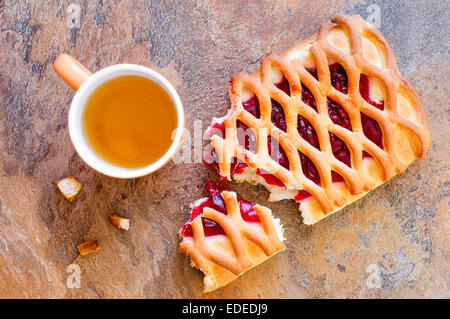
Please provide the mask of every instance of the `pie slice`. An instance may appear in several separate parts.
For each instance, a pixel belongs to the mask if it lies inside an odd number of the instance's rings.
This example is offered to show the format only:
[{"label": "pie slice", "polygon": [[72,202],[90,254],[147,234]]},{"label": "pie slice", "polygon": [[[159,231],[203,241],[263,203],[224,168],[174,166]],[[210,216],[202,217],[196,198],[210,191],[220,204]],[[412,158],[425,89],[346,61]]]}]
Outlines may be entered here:
[{"label": "pie slice", "polygon": [[192,266],[202,270],[205,275],[204,280],[204,291],[209,292],[228,284],[249,269],[263,262],[275,254],[285,249],[282,225],[278,219],[273,217],[270,209],[238,198],[234,192],[230,192],[226,186],[220,182],[206,181],[205,188],[209,197],[198,200],[192,206],[191,215],[188,221],[179,232],[180,240],[179,252],[190,256]]},{"label": "pie slice", "polygon": [[339,15],[319,27],[318,32],[279,56],[272,53],[261,60],[261,68],[250,75],[243,71],[232,77],[230,90],[231,108],[226,117],[214,119],[207,132],[210,136],[211,147],[204,158],[206,165],[214,167],[224,179],[263,184],[270,192],[270,200],[294,199],[299,202],[305,224],[313,224],[339,210],[406,169],[417,158],[424,156],[430,145],[431,140],[424,112],[416,92],[400,74],[392,51],[382,34],[359,16]]}]

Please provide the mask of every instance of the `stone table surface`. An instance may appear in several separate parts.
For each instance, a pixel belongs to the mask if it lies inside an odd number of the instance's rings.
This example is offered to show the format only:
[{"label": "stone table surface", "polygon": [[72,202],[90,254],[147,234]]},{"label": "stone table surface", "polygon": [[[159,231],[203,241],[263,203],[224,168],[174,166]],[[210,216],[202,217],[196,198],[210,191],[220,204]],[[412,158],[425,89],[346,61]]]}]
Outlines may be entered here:
[{"label": "stone table surface", "polygon": [[[78,1],[20,1],[0,0],[0,297],[79,298],[181,298],[320,298],[324,297],[359,298],[449,297],[449,197],[450,191],[449,148],[449,2],[436,0],[406,1],[326,1]],[[189,266],[188,258],[179,254],[177,232],[189,215],[188,204],[205,195],[202,184],[209,178],[217,179],[217,175],[195,159],[193,163],[177,164],[171,162],[156,173],[134,180],[119,180],[102,176],[83,163],[72,147],[67,130],[67,113],[74,93],[53,71],[52,64],[60,53],[70,53],[92,71],[117,63],[135,63],[153,68],[168,78],[177,89],[185,106],[187,130],[203,132],[213,115],[223,116],[229,106],[227,91],[230,77],[242,69],[255,70],[261,57],[271,51],[279,53],[315,32],[318,26],[337,13],[357,13],[372,19],[379,13],[379,26],[394,50],[401,73],[416,88],[428,117],[433,143],[427,155],[413,164],[408,170],[341,211],[313,226],[305,226],[294,201],[267,202],[268,193],[263,187],[229,182],[229,187],[244,197],[270,207],[282,218],[288,242],[287,250],[254,269],[224,288],[209,294],[202,294],[202,273]],[[84,184],[82,191],[73,203],[66,201],[51,182],[71,174]],[[99,252],[79,257],[76,247],[79,243],[99,238],[103,247]],[[114,212],[131,219],[131,228],[127,233],[113,228],[106,217]],[[80,288],[68,288],[67,281],[73,262],[81,268]]]}]

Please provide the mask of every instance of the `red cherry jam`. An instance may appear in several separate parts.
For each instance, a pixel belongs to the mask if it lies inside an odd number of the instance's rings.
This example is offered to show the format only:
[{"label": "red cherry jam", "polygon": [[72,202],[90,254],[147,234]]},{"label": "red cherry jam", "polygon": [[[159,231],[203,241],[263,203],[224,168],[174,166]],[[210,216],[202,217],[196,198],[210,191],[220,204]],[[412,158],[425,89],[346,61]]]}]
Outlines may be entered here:
[{"label": "red cherry jam", "polygon": [[[183,227],[181,231],[182,236],[187,237],[193,237],[193,231],[191,223],[198,215],[202,216],[203,208],[208,207],[212,208],[223,214],[227,215],[227,211],[225,203],[221,196],[221,192],[230,190],[221,182],[207,181],[205,184],[205,189],[208,195],[208,198],[197,206],[192,208],[191,215],[188,222]],[[237,198],[242,218],[247,222],[260,222],[257,214],[253,208],[254,204],[239,198]],[[226,233],[220,225],[213,220],[202,217],[202,222],[205,236],[226,235]]]},{"label": "red cherry jam", "polygon": [[330,78],[332,86],[337,90],[345,94],[349,93],[348,92],[348,80],[347,75],[344,68],[338,63],[334,63],[330,65],[329,66],[330,74]]},{"label": "red cherry jam", "polygon": [[[361,112],[361,118],[363,129],[364,135],[382,149],[383,149],[382,136],[382,132],[380,127],[377,121],[369,117]],[[370,98],[370,79],[365,74],[361,74],[360,77],[359,89],[361,95],[366,102],[372,105],[381,110],[384,110],[384,100],[377,102]],[[372,157],[367,152],[363,151],[363,157]]]},{"label": "red cherry jam", "polygon": [[259,101],[255,93],[249,100],[245,101],[242,103],[245,110],[246,110],[254,116],[259,119],[260,117],[260,112]]},{"label": "red cherry jam", "polygon": [[[282,107],[276,100],[272,99],[271,100],[272,105],[271,116],[271,120],[274,125],[281,130],[285,132],[287,131],[286,126],[286,121],[284,111]],[[276,84],[275,84],[278,88],[288,95],[290,95],[290,88],[289,83],[285,77],[283,76],[282,81]]]}]

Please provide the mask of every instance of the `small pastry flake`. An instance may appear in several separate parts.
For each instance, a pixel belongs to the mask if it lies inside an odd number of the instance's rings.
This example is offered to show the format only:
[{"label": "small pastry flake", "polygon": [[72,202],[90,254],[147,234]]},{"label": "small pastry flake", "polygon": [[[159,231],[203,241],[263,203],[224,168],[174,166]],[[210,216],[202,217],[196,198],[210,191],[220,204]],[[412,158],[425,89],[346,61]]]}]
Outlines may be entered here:
[{"label": "small pastry flake", "polygon": [[65,198],[70,202],[72,202],[81,189],[82,185],[72,176],[68,176],[57,181],[53,182],[58,188]]},{"label": "small pastry flake", "polygon": [[130,224],[130,220],[119,216],[116,214],[112,214],[108,216],[110,223],[117,227],[118,228],[125,230],[129,230]]},{"label": "small pastry flake", "polygon": [[101,249],[101,245],[99,240],[95,240],[93,241],[89,241],[81,244],[77,246],[78,252],[79,250],[80,255],[84,255],[96,252],[100,250]]},{"label": "small pastry flake", "polygon": [[205,187],[210,197],[196,202],[192,207],[190,219],[179,232],[180,240],[179,251],[191,257],[191,264],[204,273],[204,291],[209,292],[226,285],[237,278],[249,269],[254,267],[281,251],[285,249],[282,225],[280,224],[279,219],[273,217],[271,210],[265,207],[251,203],[237,197],[235,193],[228,190],[225,185],[217,182],[207,181]]}]

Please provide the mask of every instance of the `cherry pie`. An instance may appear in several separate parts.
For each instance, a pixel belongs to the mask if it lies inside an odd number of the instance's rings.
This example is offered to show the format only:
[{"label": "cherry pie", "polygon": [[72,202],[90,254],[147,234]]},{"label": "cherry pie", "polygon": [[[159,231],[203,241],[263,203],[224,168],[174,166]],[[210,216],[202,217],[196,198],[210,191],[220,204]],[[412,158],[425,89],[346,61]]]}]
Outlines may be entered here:
[{"label": "cherry pie", "polygon": [[227,284],[235,279],[247,270],[261,263],[277,253],[285,249],[282,227],[278,219],[273,217],[270,209],[238,198],[234,192],[230,192],[225,185],[219,182],[209,181],[204,185],[209,197],[201,199],[192,205],[191,215],[188,221],[179,232],[180,240],[179,251],[191,257],[192,265],[203,271],[205,275],[204,282],[204,291],[209,292]]},{"label": "cherry pie", "polygon": [[294,199],[299,202],[305,224],[313,224],[339,210],[406,169],[413,161],[425,154],[431,143],[427,122],[420,102],[413,88],[401,77],[392,51],[382,34],[359,16],[338,15],[320,27],[317,33],[279,56],[272,53],[261,60],[261,68],[250,75],[243,71],[232,77],[230,93],[231,109],[224,118],[215,118],[207,131],[211,137],[211,147],[204,159],[206,165],[216,168],[224,179],[263,184],[271,193],[270,200]]}]

